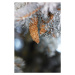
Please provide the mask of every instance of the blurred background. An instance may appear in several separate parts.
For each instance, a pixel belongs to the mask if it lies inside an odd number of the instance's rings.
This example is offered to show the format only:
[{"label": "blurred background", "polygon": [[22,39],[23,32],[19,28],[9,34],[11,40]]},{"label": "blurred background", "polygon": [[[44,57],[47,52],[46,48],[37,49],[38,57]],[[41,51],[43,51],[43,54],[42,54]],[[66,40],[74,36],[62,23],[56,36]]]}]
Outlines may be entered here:
[{"label": "blurred background", "polygon": [[[40,10],[38,13],[41,11],[41,15],[41,16],[45,19],[48,18],[47,14],[45,13],[50,12],[53,14],[54,14],[54,16],[52,20],[52,21],[49,22],[47,26],[50,26],[50,27],[51,29],[51,24],[52,25],[54,26],[53,29],[50,34],[48,33],[50,29],[48,29],[46,34],[45,32],[43,35],[41,35],[39,34],[40,41],[38,45],[34,40],[33,42],[33,40],[31,36],[30,37],[29,26],[30,18],[31,18],[36,15],[36,13],[31,15],[32,16],[30,16],[23,20],[18,22],[15,19],[14,24],[14,72],[17,73],[22,73],[37,72],[41,72],[45,73],[43,72],[47,73],[45,72],[49,73],[47,72],[52,73],[60,73],[61,71],[61,36],[60,31],[61,33],[60,17],[60,12],[59,10],[61,9],[56,10],[57,8],[61,8],[60,6],[62,5],[59,3],[53,3],[49,2],[51,3],[45,3],[44,7],[41,9]],[[37,7],[38,7],[44,4],[42,3],[37,3],[39,2],[35,3],[25,2],[21,3],[18,2],[14,3],[14,9],[17,14],[19,10],[20,11],[27,8],[28,10],[28,8],[31,9],[30,6],[32,6],[32,10],[34,9],[34,11]],[[52,34],[56,35],[53,38]],[[36,8],[35,8],[31,5],[34,5]],[[22,13],[18,14],[21,16]],[[27,11],[30,12],[31,12],[31,11]],[[44,16],[42,16],[43,15],[44,13]],[[48,10],[49,8],[49,12]],[[41,23],[41,20],[40,21]]]}]

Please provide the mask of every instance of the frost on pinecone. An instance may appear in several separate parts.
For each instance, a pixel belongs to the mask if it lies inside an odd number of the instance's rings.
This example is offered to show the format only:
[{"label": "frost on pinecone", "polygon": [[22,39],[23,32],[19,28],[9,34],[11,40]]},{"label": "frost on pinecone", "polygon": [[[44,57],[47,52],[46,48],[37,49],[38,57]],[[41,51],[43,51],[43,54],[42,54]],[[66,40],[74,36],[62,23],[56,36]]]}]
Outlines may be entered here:
[{"label": "frost on pinecone", "polygon": [[[14,20],[15,28],[20,27],[18,26],[22,26],[28,29],[29,29],[30,33],[31,34],[33,33],[33,36],[31,35],[32,38],[34,42],[35,41],[37,44],[36,40],[33,39],[33,38],[38,39],[39,42],[40,40],[40,38],[45,37],[50,37],[48,38],[54,37],[55,38],[60,37],[61,33],[61,25],[60,21],[61,13],[61,8],[60,3],[54,3],[50,2],[46,3],[47,2],[38,3],[40,2],[36,2],[24,3],[26,2],[22,3],[16,3],[18,2],[14,3],[15,8],[14,15],[15,16]],[[37,22],[37,27],[31,30],[33,30],[32,32],[30,29],[32,28],[29,28],[31,24],[30,24],[32,20],[31,19],[35,18],[33,17],[37,18],[38,24]],[[38,29],[37,32],[38,38],[37,35],[36,37],[34,33],[36,33],[35,30],[36,32],[36,29]],[[32,24],[33,25],[35,26],[36,25]]]}]

